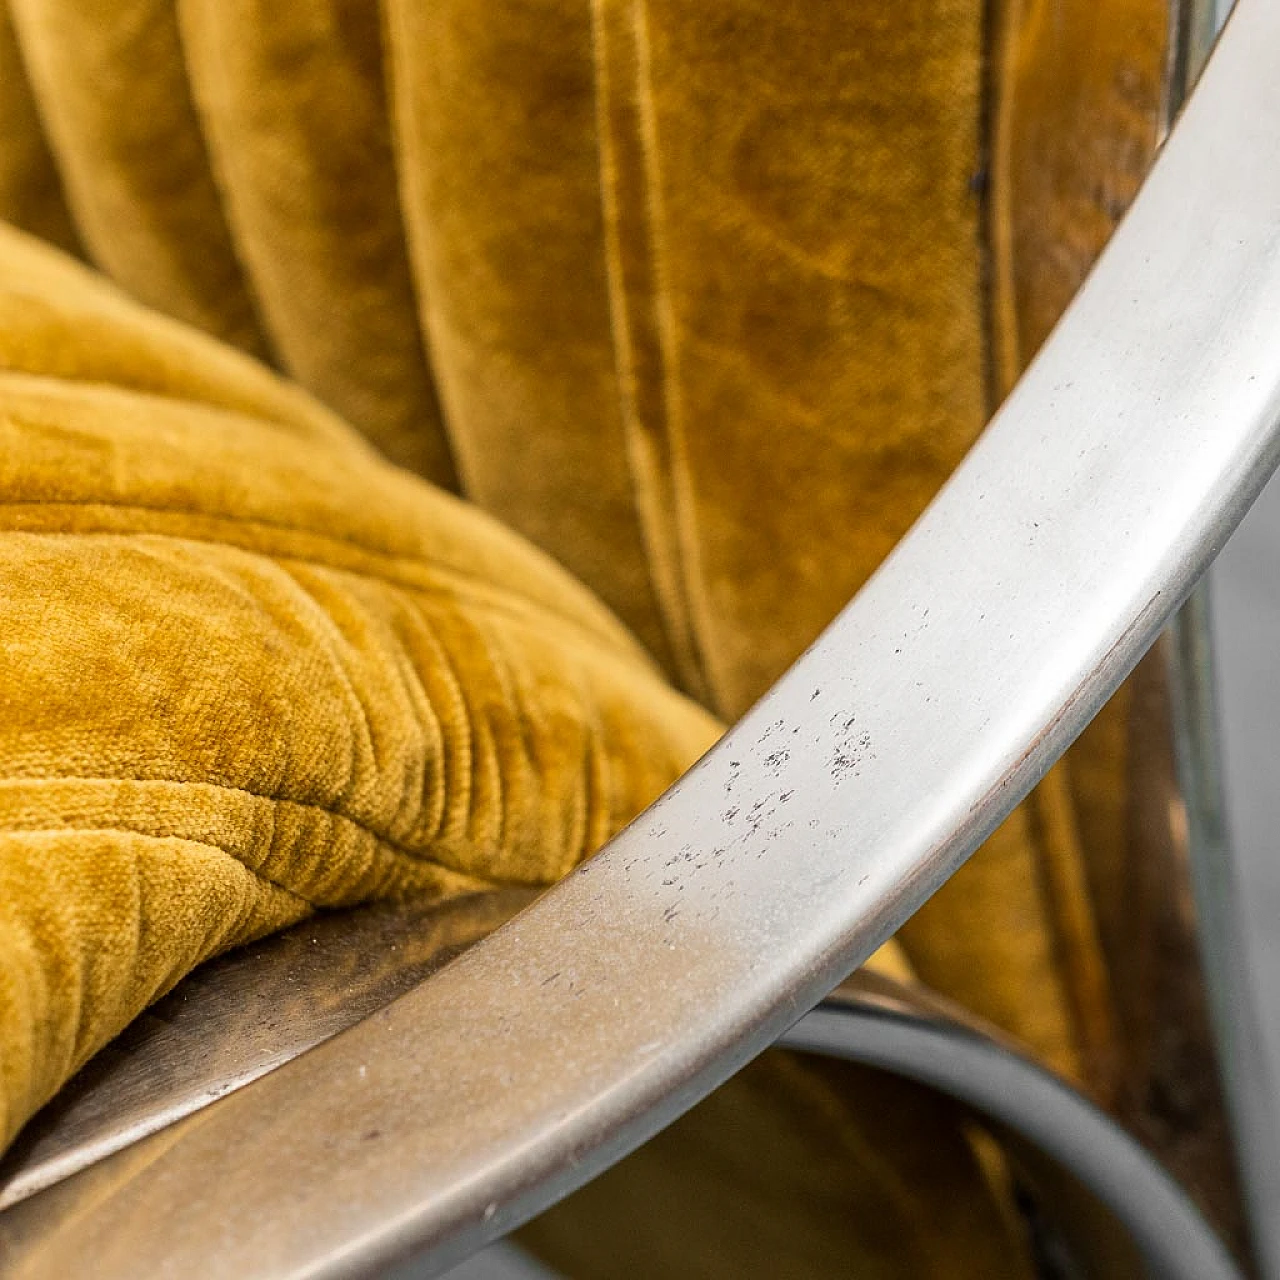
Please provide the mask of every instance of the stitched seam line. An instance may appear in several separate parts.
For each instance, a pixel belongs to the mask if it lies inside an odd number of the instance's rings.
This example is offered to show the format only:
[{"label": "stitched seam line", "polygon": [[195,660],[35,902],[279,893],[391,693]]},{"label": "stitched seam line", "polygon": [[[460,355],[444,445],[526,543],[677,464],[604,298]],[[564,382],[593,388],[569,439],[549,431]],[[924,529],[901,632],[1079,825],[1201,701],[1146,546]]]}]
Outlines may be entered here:
[{"label": "stitched seam line", "polygon": [[663,370],[662,385],[669,496],[673,518],[673,538],[679,553],[676,565],[695,663],[700,673],[704,701],[718,711],[724,711],[726,680],[715,669],[716,652],[712,636],[713,621],[699,586],[705,586],[696,521],[696,506],[684,435],[684,418],[680,382],[679,331],[670,276],[671,265],[666,243],[666,220],[659,158],[661,154],[654,87],[647,0],[630,0],[636,51],[636,87],[653,282],[653,309]]},{"label": "stitched seam line", "polygon": [[701,676],[680,579],[679,548],[674,544],[671,518],[662,501],[668,482],[661,444],[666,428],[662,419],[649,424],[641,404],[642,375],[639,366],[644,357],[662,379],[661,349],[652,332],[651,288],[643,278],[629,281],[625,253],[628,244],[651,265],[644,211],[624,222],[623,209],[629,207],[624,186],[624,168],[635,169],[624,154],[626,142],[640,143],[634,120],[614,120],[620,110],[630,117],[637,108],[628,102],[627,88],[615,88],[611,68],[618,38],[610,33],[608,0],[591,0],[591,17],[597,144],[597,179],[600,196],[610,335],[618,408],[628,463],[632,503],[647,561],[648,580],[670,656],[685,687],[698,691]]}]

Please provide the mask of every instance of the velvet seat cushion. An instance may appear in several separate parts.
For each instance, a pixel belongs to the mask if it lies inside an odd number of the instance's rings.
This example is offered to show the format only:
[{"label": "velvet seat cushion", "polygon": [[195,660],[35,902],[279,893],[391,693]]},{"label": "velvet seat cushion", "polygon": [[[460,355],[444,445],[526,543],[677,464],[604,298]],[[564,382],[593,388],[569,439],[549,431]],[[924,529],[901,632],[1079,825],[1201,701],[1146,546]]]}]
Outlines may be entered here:
[{"label": "velvet seat cushion", "polygon": [[548,559],[474,509],[390,467],[320,407],[241,357],[138,308],[80,266],[8,229],[0,251],[0,787],[0,1144],[93,1051],[202,958],[324,908],[408,893],[440,896],[555,880],[638,811],[716,738],[718,723],[667,684],[631,638],[594,599]]}]

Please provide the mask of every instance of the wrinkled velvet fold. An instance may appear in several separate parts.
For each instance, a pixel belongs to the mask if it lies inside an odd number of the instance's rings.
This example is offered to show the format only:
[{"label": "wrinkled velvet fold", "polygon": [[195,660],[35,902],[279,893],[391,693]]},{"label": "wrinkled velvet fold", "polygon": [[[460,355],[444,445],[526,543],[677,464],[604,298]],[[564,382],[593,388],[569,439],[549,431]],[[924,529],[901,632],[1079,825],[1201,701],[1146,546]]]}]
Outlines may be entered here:
[{"label": "wrinkled velvet fold", "polygon": [[[91,1053],[202,958],[321,908],[410,893],[440,896],[557,879],[638,811],[716,738],[716,721],[667,686],[624,629],[552,562],[476,511],[388,466],[316,409],[323,431],[306,430],[306,408],[289,423],[212,403],[199,383],[192,398],[53,375],[7,346],[0,324],[0,629],[5,634],[0,757],[0,1143]],[[110,295],[83,270],[9,231],[0,237],[0,281]],[[83,340],[73,320],[48,334],[58,348]],[[143,363],[158,346],[138,343],[134,357]],[[285,409],[306,399],[281,389]]]}]

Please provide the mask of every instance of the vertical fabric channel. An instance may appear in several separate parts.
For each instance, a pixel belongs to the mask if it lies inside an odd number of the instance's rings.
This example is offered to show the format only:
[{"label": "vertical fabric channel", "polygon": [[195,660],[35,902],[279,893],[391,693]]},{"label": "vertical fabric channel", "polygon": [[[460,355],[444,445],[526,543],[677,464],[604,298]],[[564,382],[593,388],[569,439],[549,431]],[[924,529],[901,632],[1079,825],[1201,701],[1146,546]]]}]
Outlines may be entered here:
[{"label": "vertical fabric channel", "polygon": [[397,146],[409,243],[423,320],[464,493],[542,547],[600,594],[670,671],[674,664],[637,513],[613,351],[601,194],[592,16],[589,0],[566,4],[558,0],[387,0]]},{"label": "vertical fabric channel", "polygon": [[392,460],[447,488],[457,488],[455,471],[419,328],[400,210],[387,104],[379,10],[363,0],[297,0],[285,6],[268,0],[178,0],[184,51],[196,106],[224,196],[226,217],[251,278],[273,344],[289,374],[363,431]]},{"label": "vertical fabric channel", "polygon": [[236,255],[188,86],[174,0],[10,0],[10,10],[40,111],[57,159],[76,224],[91,258],[138,299],[258,356],[268,354],[246,279]]}]

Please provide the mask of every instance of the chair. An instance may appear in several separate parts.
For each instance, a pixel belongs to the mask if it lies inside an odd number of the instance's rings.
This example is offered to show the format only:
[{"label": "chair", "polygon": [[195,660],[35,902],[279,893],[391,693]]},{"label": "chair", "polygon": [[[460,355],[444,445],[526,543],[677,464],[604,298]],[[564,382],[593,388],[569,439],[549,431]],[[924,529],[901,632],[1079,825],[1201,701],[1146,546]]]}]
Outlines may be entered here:
[{"label": "chair", "polygon": [[[1127,1216],[1131,1239],[1154,1274],[1233,1275],[1231,1261],[1175,1190],[1100,1116],[944,1010],[919,1011],[900,992],[864,985],[810,1011],[952,873],[1065,749],[1172,616],[1278,462],[1280,362],[1271,330],[1280,299],[1274,226],[1280,93],[1267,73],[1280,19],[1262,0],[1244,1],[1132,211],[1062,323],[978,445],[882,569],[813,647],[715,749],[594,860],[420,984],[330,1040],[13,1206],[0,1219],[0,1242],[16,1275],[61,1275],[92,1262],[96,1274],[192,1274],[213,1257],[226,1274],[360,1275],[426,1249],[436,1270],[516,1227],[645,1140],[781,1035],[790,1043],[909,1071],[993,1114]],[[301,1099],[319,1099],[322,1115],[300,1124]]]}]

